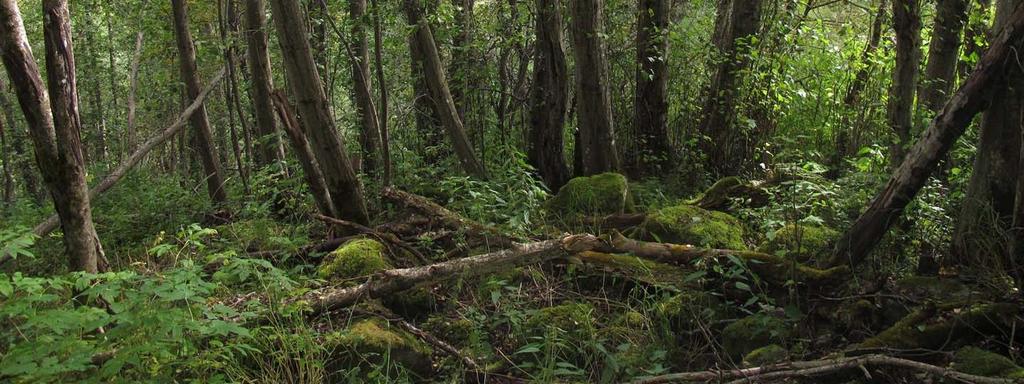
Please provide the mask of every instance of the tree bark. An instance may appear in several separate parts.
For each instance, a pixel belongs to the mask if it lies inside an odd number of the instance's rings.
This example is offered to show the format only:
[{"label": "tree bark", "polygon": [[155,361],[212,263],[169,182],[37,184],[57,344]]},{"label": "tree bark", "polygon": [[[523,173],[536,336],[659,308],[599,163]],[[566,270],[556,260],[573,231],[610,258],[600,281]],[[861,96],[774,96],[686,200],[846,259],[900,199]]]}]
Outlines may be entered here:
[{"label": "tree bark", "polygon": [[899,165],[906,153],[906,147],[910,144],[913,120],[914,91],[917,80],[920,57],[920,33],[921,29],[920,0],[908,0],[904,1],[893,1],[893,26],[896,32],[896,65],[893,72],[893,78],[887,106],[887,115],[888,123],[897,138],[891,148],[890,163],[893,168]]},{"label": "tree bark", "polygon": [[[234,77],[237,61],[234,39],[229,39],[228,33],[230,28],[232,34],[234,34],[234,28],[230,27],[231,22],[225,19],[223,13],[228,14],[228,19],[235,13],[234,0],[227,0],[226,7],[218,0],[218,17],[221,42],[224,46],[224,52],[225,66],[228,72],[229,81],[224,85],[223,94],[228,114],[228,122],[232,153],[235,161],[242,184],[247,194],[250,190],[246,168],[242,158],[242,153],[239,143],[235,118],[235,111],[241,120],[244,116],[236,93],[237,89],[234,82],[236,78]],[[247,126],[242,129],[247,130]]]},{"label": "tree bark", "polygon": [[0,109],[3,113],[7,128],[10,133],[12,150],[14,154],[14,166],[21,170],[21,175],[26,191],[34,203],[38,205],[43,205],[46,199],[45,192],[40,186],[36,174],[36,170],[32,165],[32,157],[26,147],[25,141],[26,131],[19,127],[15,118],[15,110],[7,95],[8,90],[5,82],[0,80]]},{"label": "tree bark", "polygon": [[536,0],[536,43],[533,67],[533,87],[531,93],[530,125],[528,159],[548,188],[555,192],[569,181],[570,175],[564,152],[564,139],[565,121],[568,98],[568,73],[563,44],[562,17],[559,3],[542,0]]},{"label": "tree bark", "polygon": [[[195,132],[195,143],[203,168],[204,176],[209,194],[214,203],[219,205],[227,202],[227,195],[225,189],[225,181],[217,155],[215,151],[213,135],[210,129],[209,120],[205,106],[201,106],[191,117],[191,124]],[[189,30],[186,0],[172,0],[175,35],[178,47],[180,68],[182,79],[186,87],[187,95],[189,100],[196,100],[201,92],[199,77],[197,71],[195,47]]]},{"label": "tree bark", "polygon": [[571,0],[572,24],[575,64],[577,108],[577,121],[581,140],[575,144],[582,150],[583,160],[583,169],[576,170],[577,175],[590,175],[621,170],[619,156],[615,142],[614,124],[610,93],[610,88],[604,40],[604,0]]},{"label": "tree bark", "polygon": [[306,181],[317,207],[321,214],[331,217],[336,217],[329,193],[322,172],[308,141],[299,127],[299,123],[283,91],[277,91],[272,94],[275,109],[283,125],[284,131],[289,137],[293,149],[303,170]]},{"label": "tree bark", "polygon": [[[127,107],[126,126],[127,146],[129,150],[134,150],[136,145],[137,138],[136,123],[136,102],[140,62],[143,49],[144,35],[144,29],[140,22],[139,28],[135,38],[135,47],[132,59],[129,77],[129,89],[126,103]],[[142,15],[140,11],[140,21]]]},{"label": "tree bark", "polygon": [[1024,39],[1024,6],[1018,6],[1006,15],[1001,32],[992,42],[991,46],[967,79],[934,119],[880,192],[836,244],[830,265],[838,265],[846,263],[858,264],[874,249],[908,204],[926,183],[929,176],[936,170],[939,160],[946,155],[977,114],[984,110],[1006,84],[1008,68],[1016,70],[1015,61],[1007,60]]},{"label": "tree bark", "polygon": [[937,112],[943,105],[956,81],[956,72],[960,54],[960,36],[963,31],[968,15],[968,0],[938,0],[936,7],[936,13],[931,40],[929,47],[927,61],[922,80],[922,88],[918,97],[921,104],[931,112]]},{"label": "tree bark", "polygon": [[[702,110],[702,119],[698,130],[702,134],[701,147],[707,158],[707,167],[720,176],[727,176],[737,174],[747,162],[742,151],[739,147],[743,132],[735,125],[735,112],[739,90],[741,72],[749,63],[746,57],[751,37],[757,33],[761,24],[762,0],[721,0],[730,3],[732,7],[720,4],[718,18],[716,24],[716,45],[723,57],[716,65],[705,105]],[[728,16],[720,14],[729,9]]]},{"label": "tree bark", "polygon": [[467,99],[468,89],[470,85],[470,75],[473,70],[471,67],[474,53],[471,47],[474,27],[474,12],[475,0],[451,0],[452,4],[458,8],[456,23],[458,27],[458,33],[455,38],[451,53],[452,57],[449,73],[452,79],[451,84],[451,90],[453,101],[461,119],[466,120]]},{"label": "tree bark", "polygon": [[[1012,223],[1021,147],[1021,122],[1024,117],[1024,73],[1014,59],[1009,59],[1013,64],[1008,66],[1001,86],[996,89],[990,106],[981,119],[979,139],[973,170],[964,198],[953,236],[951,257],[947,258],[945,266],[966,268],[999,266],[1010,269],[1013,261],[1006,258],[1008,245],[1003,236]],[[1024,2],[1017,0],[999,0],[997,4],[994,32],[1013,27],[1010,15],[1016,6]],[[995,41],[989,49],[994,49]]]},{"label": "tree bark", "polygon": [[443,69],[441,61],[430,25],[424,17],[418,0],[405,0],[405,11],[409,23],[415,25],[413,35],[414,43],[422,54],[422,68],[427,87],[434,102],[434,107],[451,141],[456,155],[463,169],[468,175],[483,179],[487,178],[485,168],[474,152],[454,104]]},{"label": "tree bark", "polygon": [[392,182],[392,163],[390,149],[391,149],[388,125],[388,117],[389,111],[388,102],[388,92],[385,80],[385,75],[383,57],[383,46],[382,17],[380,8],[377,0],[372,0],[374,23],[374,43],[375,65],[379,96],[378,109],[378,120],[381,139],[381,152],[383,164],[383,186],[390,186]]},{"label": "tree bark", "polygon": [[[94,76],[90,89],[90,97],[92,105],[91,109],[93,112],[92,119],[96,120],[95,125],[96,129],[95,134],[96,155],[93,161],[105,162],[108,154],[107,137],[107,117],[101,87],[100,76]],[[96,60],[98,48],[94,38],[94,29],[92,24],[93,15],[87,11],[85,16],[86,20],[86,26],[84,36],[86,40],[87,66],[90,70],[99,70],[99,65]],[[85,152],[86,163],[90,162],[91,157]]]},{"label": "tree bark", "polygon": [[669,2],[665,0],[640,0],[638,11],[636,90],[634,101],[635,116],[634,121],[638,152],[634,157],[637,163],[634,168],[637,176],[657,176],[668,170],[673,165],[667,125],[668,107],[667,93],[668,89],[668,42]]},{"label": "tree bark", "polygon": [[278,160],[277,140],[275,136],[277,131],[273,103],[271,97],[273,89],[273,77],[268,50],[268,43],[266,30],[265,0],[246,0],[245,20],[248,46],[247,51],[248,63],[252,76],[252,101],[254,105],[257,137],[256,144],[257,164],[262,167],[270,164]]},{"label": "tree bark", "polygon": [[349,0],[349,7],[350,17],[352,21],[350,51],[352,56],[352,64],[353,96],[356,114],[360,122],[360,141],[362,152],[362,162],[365,173],[369,175],[376,175],[379,167],[379,152],[381,137],[377,116],[372,98],[372,84],[369,67],[368,40],[365,29],[366,19],[367,0]]},{"label": "tree bark", "polygon": [[321,79],[314,60],[309,40],[309,35],[298,4],[290,0],[272,0],[271,5],[285,66],[287,78],[291,93],[297,104],[297,111],[305,132],[322,171],[331,199],[332,210],[342,219],[366,225],[369,219],[361,184],[350,163],[342,138],[338,135]]}]

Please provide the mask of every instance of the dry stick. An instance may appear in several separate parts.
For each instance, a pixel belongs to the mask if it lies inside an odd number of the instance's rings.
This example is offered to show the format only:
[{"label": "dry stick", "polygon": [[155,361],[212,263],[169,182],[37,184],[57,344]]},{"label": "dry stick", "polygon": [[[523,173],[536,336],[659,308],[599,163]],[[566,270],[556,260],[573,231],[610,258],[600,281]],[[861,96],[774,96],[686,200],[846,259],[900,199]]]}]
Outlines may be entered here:
[{"label": "dry stick", "polygon": [[1024,379],[1010,379],[971,375],[946,368],[906,359],[877,354],[863,356],[785,363],[751,368],[731,370],[676,373],[652,377],[633,381],[633,384],[653,384],[704,381],[717,381],[733,379],[730,384],[765,382],[790,378],[817,376],[830,373],[873,365],[906,368],[920,371],[930,374],[969,383],[984,384],[1001,384],[1024,383]]},{"label": "dry stick", "polygon": [[[90,190],[89,195],[90,200],[94,200],[117,183],[153,149],[171,138],[182,130],[187,124],[189,118],[199,107],[208,95],[223,78],[225,73],[223,68],[210,82],[200,94],[177,118],[173,123],[158,134],[152,137],[144,143],[130,156],[102,180]],[[59,226],[59,217],[55,214],[33,228],[33,234],[38,237],[45,237]],[[0,255],[0,265],[11,259],[11,254]]]}]

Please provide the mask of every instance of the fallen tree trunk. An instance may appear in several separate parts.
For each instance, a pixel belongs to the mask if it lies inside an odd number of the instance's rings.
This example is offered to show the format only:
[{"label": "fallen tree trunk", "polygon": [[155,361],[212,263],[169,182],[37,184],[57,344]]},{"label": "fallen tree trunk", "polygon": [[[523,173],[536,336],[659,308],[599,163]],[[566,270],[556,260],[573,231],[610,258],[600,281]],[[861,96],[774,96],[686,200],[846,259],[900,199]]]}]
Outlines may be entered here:
[{"label": "fallen tree trunk", "polygon": [[[89,200],[94,201],[103,193],[115,185],[154,148],[172,138],[184,128],[192,115],[203,103],[206,97],[223,78],[225,73],[223,68],[210,82],[202,92],[195,99],[176,119],[173,123],[158,134],[150,138],[144,143],[130,156],[89,191]],[[54,231],[59,225],[59,219],[57,215],[53,214],[33,229],[33,234],[38,237],[43,237]],[[10,254],[0,255],[0,266],[13,258]]]},{"label": "fallen tree trunk", "polygon": [[874,249],[891,226],[896,223],[903,210],[922,188],[956,141],[965,131],[976,115],[987,107],[994,90],[1007,85],[1002,83],[1007,67],[1018,65],[1012,54],[1024,38],[1024,3],[1018,5],[1004,28],[992,42],[985,54],[962,86],[945,105],[893,174],[886,185],[854,223],[836,243],[829,265],[858,264]]},{"label": "fallen tree trunk", "polygon": [[[878,366],[909,369],[924,372],[931,375],[968,383],[985,384],[1001,384],[1024,383],[1024,379],[999,378],[967,374],[946,368],[912,360],[877,354],[860,356],[785,363],[766,366],[732,370],[708,371],[677,373],[651,377],[633,381],[633,384],[654,384],[688,382],[722,382],[726,380],[734,380],[727,383],[743,383],[766,382],[794,378],[804,378],[829,374],[852,369],[862,369],[867,366]],[[865,374],[870,375],[864,370]]]},{"label": "fallen tree trunk", "polygon": [[386,200],[425,216],[436,218],[446,227],[453,229],[465,229],[470,233],[481,237],[485,244],[496,247],[507,247],[516,243],[517,239],[504,233],[497,229],[465,218],[423,197],[394,188],[389,187],[382,190],[382,196]]}]

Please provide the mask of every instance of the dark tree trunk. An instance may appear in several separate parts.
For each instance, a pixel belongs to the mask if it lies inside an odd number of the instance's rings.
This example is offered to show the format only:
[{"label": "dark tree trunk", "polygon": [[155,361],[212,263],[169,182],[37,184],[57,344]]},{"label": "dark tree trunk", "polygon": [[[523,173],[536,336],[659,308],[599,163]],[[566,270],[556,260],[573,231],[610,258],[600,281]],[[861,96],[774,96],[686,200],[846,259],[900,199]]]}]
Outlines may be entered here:
[{"label": "dark tree trunk", "polygon": [[969,77],[941,110],[898,168],[894,172],[888,182],[860,216],[838,241],[830,265],[856,264],[864,260],[880,241],[889,228],[897,222],[904,209],[925,184],[930,176],[936,169],[940,159],[945,156],[970,124],[976,115],[998,99],[996,95],[1006,86],[1008,70],[1017,71],[1015,62],[1008,59],[1024,39],[1024,7],[1018,7],[1005,14],[1004,28]]},{"label": "dark tree trunk", "polygon": [[369,67],[368,40],[365,29],[367,24],[365,19],[367,6],[366,0],[349,0],[349,7],[350,17],[353,21],[351,33],[352,37],[350,51],[352,58],[353,97],[357,115],[360,122],[360,141],[362,152],[362,161],[364,172],[369,175],[376,175],[379,167],[379,152],[381,137],[376,111],[373,101],[372,82]]},{"label": "dark tree trunk", "polygon": [[279,90],[273,93],[273,103],[279,117],[282,122],[284,131],[289,137],[293,149],[303,170],[306,181],[317,207],[321,214],[331,217],[336,217],[330,195],[326,186],[324,176],[307,139],[299,127],[299,123],[294,112],[283,91]]},{"label": "dark tree trunk", "polygon": [[229,16],[235,13],[234,0],[227,0],[226,10],[222,3],[218,0],[218,17],[221,42],[224,46],[225,67],[228,73],[229,81],[224,84],[223,93],[228,114],[228,122],[232,153],[235,161],[242,184],[247,194],[250,190],[246,168],[242,158],[242,153],[239,143],[234,112],[237,110],[239,118],[244,117],[236,96],[237,89],[233,83],[237,60],[233,37],[230,41],[228,34],[230,21],[224,19],[222,11],[226,11]]},{"label": "dark tree trunk", "polygon": [[[206,109],[203,105],[192,115],[191,124],[195,132],[195,143],[203,168],[203,177],[206,182],[209,195],[215,204],[224,204],[227,200],[227,195],[225,189],[225,181],[214,146],[214,140],[210,127]],[[201,91],[199,76],[196,64],[196,55],[191,34],[189,30],[186,0],[172,0],[172,5],[174,16],[174,26],[179,55],[179,61],[182,79],[186,87],[188,101],[195,100]]]},{"label": "dark tree trunk", "polygon": [[383,57],[383,41],[381,8],[376,0],[372,0],[373,11],[374,15],[374,43],[375,65],[379,93],[378,114],[378,120],[381,139],[381,151],[383,163],[383,185],[390,186],[392,179],[392,163],[390,149],[390,140],[388,126],[388,117],[389,111],[388,102],[388,92],[385,80],[385,75]]},{"label": "dark tree trunk", "polygon": [[434,107],[451,141],[456,155],[462,167],[463,171],[472,176],[483,179],[487,177],[484,167],[474,152],[452,99],[441,61],[430,25],[423,16],[420,7],[419,0],[405,0],[405,10],[409,23],[415,25],[413,34],[415,43],[422,55],[422,68],[427,87],[434,102]]},{"label": "dark tree trunk", "polygon": [[0,80],[0,108],[4,115],[4,119],[7,128],[10,133],[12,150],[14,154],[14,161],[13,165],[21,170],[21,175],[26,191],[32,199],[33,202],[38,205],[43,205],[46,200],[45,192],[39,184],[37,177],[36,170],[32,165],[32,157],[29,152],[25,143],[26,132],[18,126],[15,116],[15,109],[7,95],[8,90],[5,82]]},{"label": "dark tree trunk", "polygon": [[634,100],[635,117],[634,122],[638,152],[634,157],[637,163],[634,167],[637,176],[646,176],[659,175],[670,168],[672,163],[671,149],[669,143],[667,122],[668,108],[667,94],[668,78],[668,39],[667,32],[669,17],[669,0],[640,0],[638,14],[636,92]]},{"label": "dark tree trunk", "polygon": [[253,158],[253,146],[251,140],[251,133],[252,129],[247,116],[246,109],[242,106],[238,82],[238,71],[240,67],[236,52],[240,26],[239,14],[236,7],[236,0],[227,0],[226,15],[226,30],[232,35],[227,45],[228,79],[229,94],[230,100],[229,112],[233,109],[238,119],[241,131],[240,136],[234,124],[230,125],[230,137],[239,169],[239,173],[247,194],[249,190],[248,177],[248,164],[242,160],[242,151],[239,147],[239,136],[244,143],[247,158]]},{"label": "dark tree trunk", "polygon": [[891,148],[890,163],[894,168],[900,164],[906,152],[906,147],[910,144],[913,121],[914,92],[917,79],[920,57],[920,33],[921,29],[920,6],[920,0],[893,1],[893,26],[896,33],[896,65],[893,72],[893,81],[888,100],[887,113],[888,124],[896,136],[896,141]]},{"label": "dark tree trunk", "polygon": [[956,80],[956,73],[957,65],[960,55],[960,36],[966,22],[968,14],[968,0],[938,0],[936,7],[936,13],[931,40],[929,47],[926,66],[923,75],[921,89],[919,96],[919,103],[932,112],[937,112],[945,102]]},{"label": "dark tree trunk", "polygon": [[443,135],[440,119],[426,81],[424,68],[425,64],[424,54],[415,34],[411,34],[408,38],[408,43],[410,50],[410,75],[414,81],[412,85],[414,96],[413,102],[415,113],[415,121],[416,129],[422,141],[420,151],[427,165],[437,165],[442,157]]},{"label": "dark tree trunk", "polygon": [[252,74],[252,99],[255,109],[256,130],[258,137],[256,141],[257,164],[265,167],[278,159],[277,141],[275,137],[277,132],[271,95],[273,88],[273,78],[268,50],[268,43],[266,30],[265,0],[246,0],[245,16],[248,46],[247,52],[249,68]]},{"label": "dark tree trunk", "polygon": [[299,4],[291,0],[272,0],[271,4],[289,86],[297,105],[297,111],[305,132],[322,171],[334,211],[342,219],[364,224],[369,224],[369,217],[360,181],[352,167],[342,139],[339,135],[329,108],[327,97],[318,71],[315,64],[308,33]]},{"label": "dark tree trunk", "polygon": [[325,18],[330,17],[327,2],[327,0],[309,0],[306,8],[309,28],[309,41],[316,69],[322,73],[326,73],[329,71],[328,62],[328,52],[327,33],[328,23]]},{"label": "dark tree trunk", "polygon": [[556,191],[567,182],[570,176],[564,153],[564,134],[565,120],[568,98],[568,73],[563,45],[562,18],[559,4],[544,0],[536,0],[536,43],[533,67],[533,86],[531,94],[531,109],[528,160],[551,191]]},{"label": "dark tree trunk", "polygon": [[[715,29],[715,43],[723,58],[717,63],[703,110],[699,131],[703,137],[701,147],[707,158],[707,168],[720,175],[736,175],[749,161],[744,156],[740,143],[743,133],[735,126],[735,112],[739,90],[741,72],[749,64],[746,58],[751,38],[760,30],[763,0],[721,0],[732,4],[731,6],[720,4]],[[720,14],[729,9],[728,16]]]},{"label": "dark tree trunk", "polygon": [[8,148],[8,142],[4,125],[1,121],[0,124],[0,167],[2,167],[3,188],[2,193],[2,199],[5,205],[9,205],[13,203],[15,198],[15,183],[13,173],[13,163],[10,155],[11,151]]},{"label": "dark tree trunk", "polygon": [[854,127],[854,120],[855,110],[860,103],[862,94],[865,88],[874,65],[872,59],[881,41],[881,35],[887,11],[887,0],[881,0],[873,21],[865,48],[861,55],[859,65],[843,100],[844,110],[835,140],[835,147],[833,155],[830,161],[830,168],[829,177],[835,179],[839,177],[843,168],[843,161],[850,152],[850,132],[861,127]]},{"label": "dark tree trunk", "polygon": [[[143,48],[144,36],[144,28],[141,22],[140,22],[138,31],[135,38],[135,47],[132,59],[129,77],[129,86],[126,104],[127,104],[126,126],[127,148],[134,151],[137,141],[136,122],[136,95],[138,87],[138,81],[140,62]],[[140,20],[142,19],[142,14],[140,10]]]},{"label": "dark tree trunk", "polygon": [[[107,157],[108,150],[107,141],[107,120],[105,107],[102,94],[100,76],[92,76],[93,80],[89,87],[93,113],[92,117],[95,121],[94,126],[96,127],[95,136],[95,157],[94,161],[105,162]],[[99,70],[99,65],[96,60],[98,48],[94,38],[94,31],[92,23],[93,15],[87,11],[86,14],[86,26],[84,34],[86,41],[86,50],[89,70]],[[90,156],[85,152],[86,163],[89,163]]]},{"label": "dark tree trunk", "polygon": [[580,140],[575,144],[582,149],[583,161],[583,169],[575,171],[581,175],[591,175],[606,172],[619,171],[621,167],[615,141],[613,115],[610,94],[610,88],[604,40],[604,0],[572,0],[572,26],[574,47],[577,105],[577,118]]},{"label": "dark tree trunk", "polygon": [[93,224],[87,189],[80,133],[71,33],[66,0],[47,0],[43,2],[44,14],[44,31],[49,92],[45,89],[28,41],[16,0],[0,0],[0,53],[17,94],[35,146],[37,162],[49,189],[64,232],[63,237],[72,270],[95,273],[106,268],[102,248]]},{"label": "dark tree trunk", "polygon": [[470,84],[473,55],[477,54],[472,49],[472,39],[474,26],[474,10],[475,0],[452,0],[453,5],[460,9],[456,21],[458,28],[458,33],[455,38],[454,45],[452,49],[452,58],[449,73],[451,80],[451,90],[453,101],[460,117],[465,121],[467,104],[467,90]]},{"label": "dark tree trunk", "polygon": [[[1000,85],[996,88],[992,103],[981,119],[979,139],[973,170],[961,208],[953,237],[951,257],[947,261],[947,266],[970,268],[974,266],[997,267],[1012,267],[1005,258],[1007,242],[1003,236],[1012,223],[1021,146],[1021,120],[1024,116],[1024,73],[1017,64],[1009,65]],[[998,31],[1008,28],[1015,21],[1008,18],[1021,0],[1001,0],[997,2],[996,21],[993,30]],[[995,49],[996,42],[988,50]]]}]

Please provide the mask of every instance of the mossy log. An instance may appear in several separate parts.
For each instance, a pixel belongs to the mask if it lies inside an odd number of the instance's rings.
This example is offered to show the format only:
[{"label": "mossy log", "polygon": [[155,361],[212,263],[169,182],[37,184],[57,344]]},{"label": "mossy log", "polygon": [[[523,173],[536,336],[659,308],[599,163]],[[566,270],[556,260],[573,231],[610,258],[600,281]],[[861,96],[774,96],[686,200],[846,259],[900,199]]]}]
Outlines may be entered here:
[{"label": "mossy log", "polygon": [[955,346],[965,339],[973,338],[979,335],[992,335],[1004,330],[1010,330],[1014,325],[1015,317],[1020,311],[1017,305],[1008,303],[986,303],[969,305],[941,305],[929,304],[911,313],[883,332],[858,344],[854,350],[892,349],[910,350],[915,349],[940,350]]},{"label": "mossy log", "polygon": [[703,209],[717,211],[724,211],[729,209],[732,201],[739,199],[744,200],[745,206],[752,208],[762,207],[768,204],[770,195],[764,188],[759,185],[749,182],[744,181],[738,177],[730,176],[719,180],[715,183],[702,194],[691,201],[692,205],[698,206]]}]

